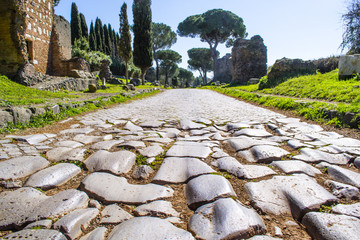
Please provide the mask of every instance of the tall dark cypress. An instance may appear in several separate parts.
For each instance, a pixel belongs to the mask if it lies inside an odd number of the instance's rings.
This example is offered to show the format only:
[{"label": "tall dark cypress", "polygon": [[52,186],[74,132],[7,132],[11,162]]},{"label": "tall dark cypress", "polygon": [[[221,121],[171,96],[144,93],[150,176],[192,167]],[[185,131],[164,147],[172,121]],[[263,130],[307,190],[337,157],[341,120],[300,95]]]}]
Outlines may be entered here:
[{"label": "tall dark cypress", "polygon": [[134,0],[133,5],[133,11],[134,23],[133,27],[134,37],[134,57],[133,61],[136,66],[141,69],[142,73],[141,74],[142,82],[143,86],[145,82],[145,74],[147,69],[152,66],[153,61],[152,42],[152,19],[151,4],[151,0]]},{"label": "tall dark cypress", "polygon": [[70,23],[71,27],[71,43],[74,44],[75,40],[81,38],[82,34],[81,27],[80,18],[77,6],[74,1],[72,4],[71,11],[71,19]]},{"label": "tall dark cypress", "polygon": [[103,42],[101,31],[102,27],[102,23],[100,19],[98,18],[96,18],[95,25],[96,44],[97,48],[96,46],[97,51],[103,52],[103,45],[102,40]]},{"label": "tall dark cypress", "polygon": [[97,51],[96,37],[93,21],[91,21],[90,28],[89,44],[91,50],[96,51]]},{"label": "tall dark cypress", "polygon": [[119,40],[119,34],[116,34],[116,41],[118,41],[119,50],[119,54],[123,59],[125,63],[125,69],[126,83],[128,83],[128,67],[130,60],[131,62],[132,55],[131,40],[130,27],[128,22],[127,11],[127,5],[128,4],[124,3],[121,8],[120,17],[120,31],[121,37]]},{"label": "tall dark cypress", "polygon": [[101,41],[102,47],[102,52],[105,53],[106,53],[106,48],[105,37],[104,30],[104,26],[101,21],[100,30],[100,31],[102,42]]},{"label": "tall dark cypress", "polygon": [[104,25],[103,27],[104,31],[105,49],[105,54],[110,55],[111,55],[112,46],[109,32],[107,25]]},{"label": "tall dark cypress", "polygon": [[81,27],[82,37],[85,37],[89,42],[89,34],[87,25],[85,17],[81,12],[79,16],[80,18]]}]

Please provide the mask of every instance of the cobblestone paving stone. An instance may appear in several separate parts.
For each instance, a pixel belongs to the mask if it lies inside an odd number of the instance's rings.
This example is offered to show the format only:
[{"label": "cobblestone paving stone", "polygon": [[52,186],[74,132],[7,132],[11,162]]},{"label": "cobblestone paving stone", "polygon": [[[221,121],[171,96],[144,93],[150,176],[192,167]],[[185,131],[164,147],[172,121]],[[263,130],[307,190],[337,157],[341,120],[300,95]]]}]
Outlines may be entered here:
[{"label": "cobblestone paving stone", "polygon": [[46,133],[22,136],[7,136],[0,140],[0,239],[227,239],[360,239],[359,189],[360,185],[360,141],[332,132],[326,132],[319,126],[313,125],[206,90],[169,90],[155,96],[73,118],[74,124],[54,134]]}]

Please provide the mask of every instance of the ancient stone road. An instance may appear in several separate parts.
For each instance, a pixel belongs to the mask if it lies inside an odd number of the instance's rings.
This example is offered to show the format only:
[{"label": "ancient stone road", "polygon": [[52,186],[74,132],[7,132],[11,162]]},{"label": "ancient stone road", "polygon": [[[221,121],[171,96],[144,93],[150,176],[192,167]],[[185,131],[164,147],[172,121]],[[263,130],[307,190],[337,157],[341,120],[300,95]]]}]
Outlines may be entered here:
[{"label": "ancient stone road", "polygon": [[320,126],[312,125],[206,90],[169,90],[155,96],[75,118],[72,126],[55,134],[42,134],[22,136],[8,136],[0,141],[0,235],[1,239],[117,239],[312,239],[360,239],[360,141],[342,136],[336,133],[324,131]]}]

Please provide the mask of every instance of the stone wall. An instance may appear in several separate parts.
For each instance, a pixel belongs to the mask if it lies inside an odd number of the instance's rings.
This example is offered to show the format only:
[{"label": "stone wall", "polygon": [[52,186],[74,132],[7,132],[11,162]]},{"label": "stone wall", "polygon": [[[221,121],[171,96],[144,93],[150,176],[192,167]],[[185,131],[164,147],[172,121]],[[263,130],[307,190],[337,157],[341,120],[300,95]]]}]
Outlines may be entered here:
[{"label": "stone wall", "polygon": [[217,60],[217,63],[215,67],[216,71],[215,70],[216,74],[214,77],[214,81],[218,81],[222,83],[230,83],[232,79],[231,68],[232,61],[231,54],[226,54],[224,57]]},{"label": "stone wall", "polygon": [[57,76],[62,76],[67,75],[68,69],[68,64],[64,63],[71,58],[71,29],[70,24],[64,17],[60,16],[54,15],[54,21],[51,38],[50,52],[51,58],[50,57],[51,65],[51,69],[50,74]]},{"label": "stone wall", "polygon": [[266,75],[267,71],[267,49],[262,38],[258,34],[249,40],[245,39],[237,39],[234,44],[232,51],[232,79],[233,83],[238,84],[246,84],[252,78],[260,78]]},{"label": "stone wall", "polygon": [[25,2],[25,8],[26,18],[25,27],[26,25],[25,33],[25,37],[28,54],[28,58],[30,62],[34,65],[36,70],[41,73],[45,74],[48,70],[48,64],[50,45],[50,40],[52,29],[53,23],[54,7],[53,0],[29,0]]},{"label": "stone wall", "polygon": [[27,59],[26,45],[24,35],[25,28],[22,26],[25,26],[25,20],[26,16],[25,11],[25,0],[1,0],[0,3],[0,67],[0,73],[8,76],[12,78],[16,75],[20,67],[24,65]]}]

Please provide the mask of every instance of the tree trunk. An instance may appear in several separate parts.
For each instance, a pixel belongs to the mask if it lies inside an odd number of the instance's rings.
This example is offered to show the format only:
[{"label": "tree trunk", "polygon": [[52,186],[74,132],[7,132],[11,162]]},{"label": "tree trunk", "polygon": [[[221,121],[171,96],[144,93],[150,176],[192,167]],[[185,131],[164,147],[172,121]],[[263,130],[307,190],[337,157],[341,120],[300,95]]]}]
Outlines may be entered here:
[{"label": "tree trunk", "polygon": [[168,79],[168,71],[166,68],[165,73],[165,85],[164,83],[165,87],[164,85],[165,88],[168,84],[169,86]]},{"label": "tree trunk", "polygon": [[216,67],[218,58],[217,54],[216,47],[214,47],[210,46],[210,48],[213,60],[214,68],[213,66],[214,77],[214,81],[216,76],[217,71]]},{"label": "tree trunk", "polygon": [[141,69],[141,77],[142,85],[145,85],[145,77],[147,68],[143,68],[145,69]]},{"label": "tree trunk", "polygon": [[155,51],[154,50],[153,54],[156,65],[156,79],[158,82],[160,78],[159,77],[159,65],[157,56]]},{"label": "tree trunk", "polygon": [[125,61],[125,72],[126,82],[126,86],[128,83],[128,63],[129,62]]},{"label": "tree trunk", "polygon": [[207,83],[207,71],[205,68],[204,75],[204,85],[208,84]]}]

